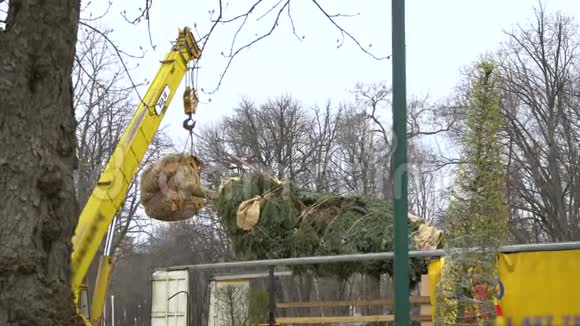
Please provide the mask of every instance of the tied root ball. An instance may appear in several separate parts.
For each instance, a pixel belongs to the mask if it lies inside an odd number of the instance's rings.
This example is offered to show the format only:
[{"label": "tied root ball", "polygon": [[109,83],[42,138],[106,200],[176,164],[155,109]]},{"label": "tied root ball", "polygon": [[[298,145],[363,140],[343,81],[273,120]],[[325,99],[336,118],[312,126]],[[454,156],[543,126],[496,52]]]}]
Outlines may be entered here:
[{"label": "tied root ball", "polygon": [[188,219],[192,217],[203,207],[205,196],[200,183],[200,171],[203,165],[200,159],[193,155],[181,153],[177,153],[168,156],[147,166],[142,175],[141,180],[141,204],[144,206],[146,214],[151,218],[163,221],[179,221]]}]

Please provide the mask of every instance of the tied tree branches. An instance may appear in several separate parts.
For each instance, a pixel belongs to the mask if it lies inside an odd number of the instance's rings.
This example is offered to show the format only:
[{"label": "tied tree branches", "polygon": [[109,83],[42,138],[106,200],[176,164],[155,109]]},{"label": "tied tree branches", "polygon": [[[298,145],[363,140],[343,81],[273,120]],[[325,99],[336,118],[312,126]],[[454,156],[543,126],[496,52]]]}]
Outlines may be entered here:
[{"label": "tied tree branches", "polygon": [[[240,195],[236,189],[230,194],[236,198],[217,201],[212,207],[218,214],[236,251],[236,260],[362,252],[385,251],[392,249],[389,239],[392,233],[385,216],[390,216],[389,200],[383,200],[383,174],[390,166],[386,148],[391,142],[388,123],[378,112],[388,110],[390,92],[386,87],[361,84],[360,89],[375,100],[375,118],[384,127],[383,131],[372,118],[373,110],[372,102],[361,99],[349,103],[335,104],[328,102],[322,107],[308,108],[288,95],[257,103],[244,99],[232,115],[214,124],[198,128],[196,151],[206,165],[203,175],[216,187],[224,176],[241,177],[249,182],[249,189],[254,189],[255,175],[272,175],[290,182],[300,188],[298,192],[337,195],[334,199],[319,206],[311,201],[297,205],[311,206],[312,211],[305,209],[305,220],[295,231],[292,224],[301,213],[298,209],[290,213],[283,209],[288,203],[282,198],[278,198],[265,206],[260,222],[250,234],[238,228],[236,220],[236,210],[242,200],[250,199],[260,191]],[[346,291],[335,294],[342,298],[358,291],[359,283],[353,273],[366,273],[365,279],[371,284],[378,284],[380,275],[388,274],[391,268],[388,263],[365,266],[319,266],[315,269],[322,275],[340,276]],[[438,209],[434,204],[440,202],[435,195],[428,197],[425,193],[432,194],[435,182],[430,182],[429,175],[428,164],[422,164],[421,175],[414,190],[418,190],[413,206],[430,215]],[[414,139],[433,137],[433,135],[419,135],[421,131],[435,130],[422,117],[437,108],[423,100],[412,103],[416,119]],[[287,290],[291,293],[299,292],[307,297],[315,290],[306,284]],[[421,262],[414,262],[413,285],[423,268]],[[367,295],[378,296],[379,286],[369,288]],[[300,276],[307,280],[319,279],[316,275],[307,273]],[[413,156],[418,159],[425,155],[421,152]],[[427,149],[417,144],[415,148]]]},{"label": "tied tree branches", "polygon": [[502,145],[500,135],[502,128],[500,81],[496,64],[491,61],[483,61],[477,64],[472,87],[473,91],[471,96],[466,125],[467,129],[463,141],[463,158],[464,164],[460,167],[456,180],[456,186],[452,194],[452,199],[446,220],[446,236],[450,239],[461,238],[466,235],[473,234],[484,236],[494,243],[504,244],[506,240],[507,214],[505,177],[505,165],[502,159]]},{"label": "tied tree branches", "polygon": [[[460,168],[456,180],[456,184],[444,223],[446,257],[437,291],[436,304],[436,321],[437,325],[495,324],[495,309],[493,299],[495,295],[496,259],[498,248],[506,242],[509,234],[508,223],[509,210],[507,205],[505,177],[505,165],[502,159],[502,145],[500,139],[502,124],[500,82],[496,64],[491,61],[484,60],[477,64],[471,92],[464,141],[463,164]],[[474,252],[466,250],[471,248],[481,248]]]},{"label": "tied tree branches", "polygon": [[[241,258],[248,259],[355,252],[385,251],[389,249],[389,224],[382,225],[380,221],[390,214],[387,196],[383,194],[384,173],[390,166],[384,158],[392,143],[386,124],[378,114],[388,100],[389,92],[385,87],[370,88],[367,93],[365,84],[360,86],[369,102],[363,100],[333,108],[330,104],[323,108],[303,109],[299,103],[286,96],[267,101],[259,105],[244,99],[233,115],[215,125],[201,127],[196,150],[212,172],[215,186],[225,176],[240,177],[248,183],[248,189],[254,189],[251,195],[239,194],[240,189],[236,188],[223,196],[233,196],[212,203],[235,244]],[[267,214],[254,232],[255,242],[238,227],[235,213],[241,202],[261,193],[253,183],[262,183],[255,175],[274,175],[299,187],[299,192],[325,194],[331,197],[324,213],[303,214],[316,221],[296,222],[304,207],[317,205],[307,199],[297,201],[295,207],[282,198],[268,207],[281,209],[274,219]],[[417,101],[414,105],[414,138],[418,138],[424,130],[433,130],[421,120],[422,114],[433,110],[426,102]],[[426,176],[429,172],[421,171],[423,180],[417,183],[422,192],[417,194],[417,206],[426,212],[435,199],[424,195],[433,185]],[[375,277],[391,267],[383,266],[370,269]],[[310,223],[321,223],[309,230]],[[324,230],[335,230],[324,237]],[[268,253],[258,252],[260,248],[267,248]],[[345,268],[344,275],[348,276],[351,270]],[[347,232],[343,240],[341,232]],[[432,136],[428,131],[424,137]]]},{"label": "tied tree branches", "polygon": [[[302,190],[296,185],[264,173],[255,173],[251,175],[226,179],[218,192],[215,202],[216,212],[221,219],[226,232],[232,240],[233,248],[238,256],[244,260],[289,258],[294,257],[370,253],[392,251],[392,208],[389,202],[367,196],[357,195],[343,196],[331,193],[316,193]],[[348,279],[355,273],[362,273],[370,275],[378,279],[382,274],[392,275],[392,262],[387,261],[379,262],[361,262],[291,267],[296,272],[312,271],[316,276],[332,276],[342,280]],[[425,269],[425,261],[421,259],[412,259],[411,285],[415,285]],[[423,243],[416,243],[414,237],[423,221],[410,219],[409,247],[414,248]]]}]

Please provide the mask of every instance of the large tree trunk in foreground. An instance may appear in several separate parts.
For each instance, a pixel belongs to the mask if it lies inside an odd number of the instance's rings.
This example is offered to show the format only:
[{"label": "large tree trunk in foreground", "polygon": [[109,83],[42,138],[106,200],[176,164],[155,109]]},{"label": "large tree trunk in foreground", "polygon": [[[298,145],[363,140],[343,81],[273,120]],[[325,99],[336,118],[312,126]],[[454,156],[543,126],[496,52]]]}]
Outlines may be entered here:
[{"label": "large tree trunk in foreground", "polygon": [[73,172],[75,161],[75,123],[72,99],[71,70],[73,65],[80,6],[80,1],[56,0],[10,0],[6,31],[0,31],[0,262],[0,325],[74,325],[80,322],[75,313],[70,286],[70,268],[71,240],[77,220],[78,210],[74,191]]}]

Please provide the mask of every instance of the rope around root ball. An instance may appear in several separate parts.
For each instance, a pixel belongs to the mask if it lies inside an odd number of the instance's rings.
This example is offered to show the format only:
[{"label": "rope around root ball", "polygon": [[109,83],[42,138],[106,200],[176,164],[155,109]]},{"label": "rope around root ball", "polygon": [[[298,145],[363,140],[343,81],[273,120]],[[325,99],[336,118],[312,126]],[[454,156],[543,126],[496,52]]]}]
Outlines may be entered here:
[{"label": "rope around root ball", "polygon": [[168,156],[147,166],[142,174],[140,188],[140,200],[145,209],[146,214],[151,218],[162,221],[178,221],[188,219],[192,217],[202,208],[205,203],[205,196],[204,191],[200,183],[200,172],[203,164],[197,157],[190,154],[181,153],[177,153]]}]

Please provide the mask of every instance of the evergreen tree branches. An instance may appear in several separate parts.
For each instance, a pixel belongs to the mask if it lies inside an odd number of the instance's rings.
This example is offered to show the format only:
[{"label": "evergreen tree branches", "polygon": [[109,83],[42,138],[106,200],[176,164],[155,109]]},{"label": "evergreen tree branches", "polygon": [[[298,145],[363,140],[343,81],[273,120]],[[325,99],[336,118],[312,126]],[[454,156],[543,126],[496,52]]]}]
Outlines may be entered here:
[{"label": "evergreen tree branches", "polygon": [[[495,317],[494,305],[496,270],[496,260],[498,248],[508,240],[508,208],[506,199],[505,167],[502,161],[502,150],[499,138],[502,125],[500,82],[495,62],[484,60],[476,65],[466,123],[467,131],[463,140],[463,164],[459,170],[445,222],[446,239],[445,243],[446,255],[439,285],[437,290],[436,323],[444,325],[492,325]],[[478,250],[465,250],[474,248]]]}]

